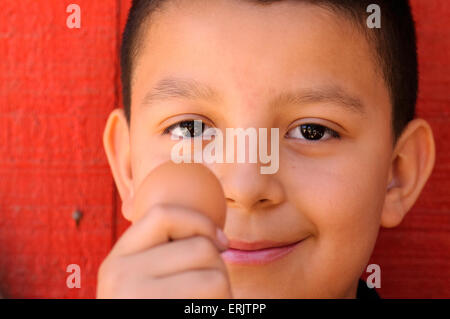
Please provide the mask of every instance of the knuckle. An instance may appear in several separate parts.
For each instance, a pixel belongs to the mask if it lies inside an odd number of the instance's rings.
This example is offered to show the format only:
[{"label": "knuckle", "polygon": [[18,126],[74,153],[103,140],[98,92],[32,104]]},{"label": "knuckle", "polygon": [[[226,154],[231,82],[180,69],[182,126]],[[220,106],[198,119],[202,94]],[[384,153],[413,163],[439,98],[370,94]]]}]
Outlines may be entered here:
[{"label": "knuckle", "polygon": [[149,218],[155,223],[158,224],[162,224],[166,223],[167,219],[171,216],[171,212],[166,205],[159,203],[151,207],[148,214]]},{"label": "knuckle", "polygon": [[204,236],[197,236],[193,241],[193,243],[192,250],[195,255],[200,255],[207,256],[211,257],[216,255],[217,254],[217,250],[214,245],[210,239]]},{"label": "knuckle", "polygon": [[211,238],[215,238],[216,236],[217,227],[214,223],[213,221],[208,218],[205,217],[205,228],[207,231],[207,232]]},{"label": "knuckle", "polygon": [[197,211],[193,211],[192,213],[195,214],[196,221],[201,228],[204,232],[211,236],[215,236],[217,227],[212,220],[212,219],[202,214]]}]

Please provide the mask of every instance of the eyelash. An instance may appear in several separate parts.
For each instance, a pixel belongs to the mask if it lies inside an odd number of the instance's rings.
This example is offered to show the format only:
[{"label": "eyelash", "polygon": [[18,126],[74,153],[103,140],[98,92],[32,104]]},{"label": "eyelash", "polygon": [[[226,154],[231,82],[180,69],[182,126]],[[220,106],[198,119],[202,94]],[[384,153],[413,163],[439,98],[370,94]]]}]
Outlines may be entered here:
[{"label": "eyelash", "polygon": [[[334,130],[322,125],[314,123],[306,123],[302,124],[296,126],[288,131],[285,136],[287,136],[292,130],[296,129],[300,131],[299,134],[303,136],[303,133],[306,132],[312,133],[314,130],[317,134],[317,130],[322,131],[323,135],[318,139],[294,138],[295,139],[305,140],[314,143],[314,141],[325,141],[331,139],[341,139],[341,135]],[[184,120],[171,125],[169,127],[165,128],[162,134],[164,135],[171,134],[171,130],[178,128],[181,124],[194,122],[196,120]],[[202,122],[202,136],[206,126],[211,127]],[[321,138],[327,134],[331,137],[324,140]],[[195,131],[194,136],[195,138]]]},{"label": "eyelash", "polygon": [[[309,132],[310,134],[314,132],[316,135],[318,130],[322,132],[319,133],[323,135],[318,139],[297,138],[295,139],[305,140],[309,142],[315,143],[315,141],[325,141],[331,139],[340,139],[341,137],[339,133],[334,130],[322,125],[314,123],[305,123],[296,126],[288,131],[286,134],[287,135],[293,130],[299,130],[299,133],[302,137],[304,132]],[[329,135],[329,138],[325,139],[321,138],[326,135]]]},{"label": "eyelash", "polygon": [[[178,128],[181,124],[186,123],[191,123],[195,121],[199,121],[201,120],[197,120],[191,119],[193,120],[184,120],[171,125],[165,129],[164,130],[162,134],[164,135],[169,134],[171,134],[171,130]],[[202,127],[202,136],[204,132],[206,127],[210,128],[210,126],[201,121]],[[195,136],[195,131],[194,132],[194,138]],[[192,139],[192,134],[191,137]],[[195,127],[193,128],[195,129]]]}]

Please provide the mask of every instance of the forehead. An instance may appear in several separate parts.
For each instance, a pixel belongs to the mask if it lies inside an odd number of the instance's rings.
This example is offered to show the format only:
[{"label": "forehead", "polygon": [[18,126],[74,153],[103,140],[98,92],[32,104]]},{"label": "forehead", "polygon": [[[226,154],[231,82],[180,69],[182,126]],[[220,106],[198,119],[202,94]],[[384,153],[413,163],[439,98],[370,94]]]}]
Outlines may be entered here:
[{"label": "forehead", "polygon": [[132,105],[141,102],[146,90],[165,77],[193,78],[199,82],[206,83],[216,88],[222,95],[232,95],[244,101],[256,101],[285,89],[294,89],[298,87],[309,87],[317,85],[334,86],[353,92],[362,100],[385,100],[388,93],[374,59],[375,54],[366,38],[353,22],[346,21],[345,17],[318,6],[300,2],[290,1],[275,2],[269,5],[260,5],[245,1],[213,0],[196,0],[194,1],[168,1],[162,11],[152,16],[150,24],[144,26],[144,31],[139,44],[139,54],[136,60],[132,84]]}]

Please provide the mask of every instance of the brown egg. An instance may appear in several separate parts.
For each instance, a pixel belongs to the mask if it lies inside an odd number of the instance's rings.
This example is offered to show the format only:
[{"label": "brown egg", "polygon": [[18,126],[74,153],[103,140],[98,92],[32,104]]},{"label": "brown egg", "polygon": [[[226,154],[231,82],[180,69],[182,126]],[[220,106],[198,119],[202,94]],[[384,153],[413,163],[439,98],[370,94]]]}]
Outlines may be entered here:
[{"label": "brown egg", "polygon": [[[177,164],[169,160],[158,166],[149,173],[142,183],[137,192],[135,198],[135,211],[142,215],[151,207],[156,204],[173,204],[193,209],[210,217],[217,226],[223,229],[225,223],[226,207],[226,203],[224,193],[221,185],[219,181],[212,171],[203,164],[195,163],[183,163]],[[142,216],[133,216],[134,221]]]}]

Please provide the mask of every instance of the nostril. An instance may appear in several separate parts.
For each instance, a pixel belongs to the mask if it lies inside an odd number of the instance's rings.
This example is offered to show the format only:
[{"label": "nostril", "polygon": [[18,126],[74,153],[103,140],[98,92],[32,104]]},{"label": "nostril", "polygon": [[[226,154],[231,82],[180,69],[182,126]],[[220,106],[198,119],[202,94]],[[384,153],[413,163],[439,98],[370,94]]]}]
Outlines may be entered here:
[{"label": "nostril", "polygon": [[257,208],[265,208],[275,204],[271,199],[266,198],[262,198],[255,201],[247,202],[243,200],[235,199],[227,197],[226,198],[226,203],[228,207],[236,207],[241,208],[247,210],[249,210]]},{"label": "nostril", "polygon": [[229,203],[233,203],[236,201],[230,198],[226,198],[226,202]]}]

